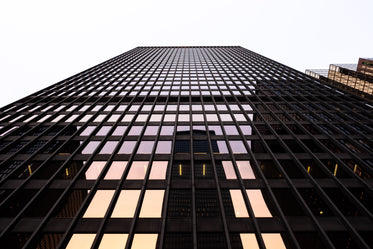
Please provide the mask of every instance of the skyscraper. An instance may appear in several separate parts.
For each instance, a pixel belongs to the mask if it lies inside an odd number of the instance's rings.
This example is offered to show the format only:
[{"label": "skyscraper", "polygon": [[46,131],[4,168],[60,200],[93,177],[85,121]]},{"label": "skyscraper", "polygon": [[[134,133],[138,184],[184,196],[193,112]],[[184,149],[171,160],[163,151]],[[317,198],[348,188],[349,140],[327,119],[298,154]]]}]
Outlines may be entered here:
[{"label": "skyscraper", "polygon": [[373,219],[372,185],[373,149],[373,104],[367,100],[327,85],[320,81],[241,47],[140,47],[136,48],[2,108],[0,119],[0,201],[0,245],[4,248],[101,248],[147,248],[215,248],[245,249],[252,248],[367,248],[372,245]]}]

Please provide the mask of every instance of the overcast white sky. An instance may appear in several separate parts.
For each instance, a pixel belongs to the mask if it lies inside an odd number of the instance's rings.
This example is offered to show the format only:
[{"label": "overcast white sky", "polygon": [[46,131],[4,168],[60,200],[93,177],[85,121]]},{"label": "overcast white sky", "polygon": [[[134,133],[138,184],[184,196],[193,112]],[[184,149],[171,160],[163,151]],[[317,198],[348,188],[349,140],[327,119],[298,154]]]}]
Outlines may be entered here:
[{"label": "overcast white sky", "polygon": [[305,68],[328,68],[330,63],[356,63],[359,57],[373,57],[373,27],[371,18],[373,11],[373,0],[315,0],[311,1],[291,0],[192,0],[185,1],[169,0],[124,0],[120,1],[108,0],[103,1],[89,0],[0,0],[0,107],[5,105],[131,49],[137,46],[158,45],[239,45],[304,72]]}]

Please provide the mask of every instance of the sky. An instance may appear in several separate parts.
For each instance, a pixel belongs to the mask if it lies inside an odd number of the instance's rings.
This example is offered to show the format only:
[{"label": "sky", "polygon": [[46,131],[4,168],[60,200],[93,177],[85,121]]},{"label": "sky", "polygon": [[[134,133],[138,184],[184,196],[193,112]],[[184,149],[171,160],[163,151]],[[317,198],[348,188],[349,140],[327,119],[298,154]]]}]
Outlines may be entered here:
[{"label": "sky", "polygon": [[357,63],[359,57],[373,57],[373,30],[371,18],[373,7],[373,0],[315,0],[311,1],[291,0],[190,0],[186,1],[168,0],[107,0],[103,1],[91,0],[1,0],[0,5],[0,107],[8,104],[138,46],[175,46],[238,45],[268,57],[303,72],[308,69],[328,68],[330,63]]}]

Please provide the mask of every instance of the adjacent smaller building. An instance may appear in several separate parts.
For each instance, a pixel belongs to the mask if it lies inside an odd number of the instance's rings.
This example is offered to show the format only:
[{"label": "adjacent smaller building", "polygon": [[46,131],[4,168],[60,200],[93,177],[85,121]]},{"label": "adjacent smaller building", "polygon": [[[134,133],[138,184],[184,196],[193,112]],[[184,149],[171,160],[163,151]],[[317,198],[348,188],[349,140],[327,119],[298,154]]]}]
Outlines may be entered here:
[{"label": "adjacent smaller building", "polygon": [[373,99],[373,58],[359,58],[358,64],[330,64],[329,69],[307,69],[305,73],[313,77],[324,81],[330,84],[343,89],[347,90],[363,97]]}]

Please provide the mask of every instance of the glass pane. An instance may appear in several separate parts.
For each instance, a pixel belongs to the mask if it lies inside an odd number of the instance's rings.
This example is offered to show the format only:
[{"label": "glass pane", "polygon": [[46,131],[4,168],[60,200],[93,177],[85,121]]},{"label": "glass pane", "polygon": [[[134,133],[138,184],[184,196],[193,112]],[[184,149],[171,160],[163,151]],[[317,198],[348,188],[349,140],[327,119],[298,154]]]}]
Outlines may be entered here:
[{"label": "glass pane", "polygon": [[127,114],[123,117],[122,122],[131,122],[134,116],[133,114]]},{"label": "glass pane", "polygon": [[112,213],[111,218],[133,218],[137,205],[141,190],[121,190],[120,194],[116,203],[114,209]]},{"label": "glass pane", "polygon": [[126,179],[129,180],[139,180],[144,179],[147,169],[149,162],[147,161],[134,161],[132,164],[129,172]]},{"label": "glass pane", "polygon": [[103,114],[98,115],[96,118],[95,118],[93,122],[100,122],[107,116]]},{"label": "glass pane", "polygon": [[214,145],[214,141],[212,141],[212,145],[215,153],[228,153],[228,149],[225,141],[223,140],[219,140],[217,141],[216,141],[218,149],[218,151],[216,151],[216,146]]},{"label": "glass pane", "polygon": [[215,107],[212,105],[204,105],[206,111],[215,111]]},{"label": "glass pane", "polygon": [[204,118],[202,114],[193,114],[192,117],[193,121],[196,122],[203,122],[204,120]]},{"label": "glass pane", "polygon": [[259,249],[259,247],[254,233],[241,233],[240,236],[243,248],[244,249]]},{"label": "glass pane", "polygon": [[89,167],[85,174],[86,179],[89,180],[93,180],[97,179],[100,174],[106,163],[106,161],[93,161]]},{"label": "glass pane", "polygon": [[236,161],[237,166],[242,179],[255,179],[255,175],[250,164],[250,161]]},{"label": "glass pane", "polygon": [[140,213],[139,217],[142,218],[161,218],[162,213],[163,199],[165,190],[146,190],[145,194]]},{"label": "glass pane", "polygon": [[226,105],[217,105],[217,109],[220,111],[226,111],[227,109]]},{"label": "glass pane", "polygon": [[124,133],[127,127],[128,126],[117,126],[113,133],[111,134],[114,136],[122,136]]},{"label": "glass pane", "polygon": [[247,120],[244,116],[243,114],[234,114],[235,119],[238,121],[247,121]]},{"label": "glass pane", "polygon": [[210,132],[211,135],[223,135],[222,130],[220,126],[208,126],[208,128]]},{"label": "glass pane", "polygon": [[124,111],[126,109],[127,105],[120,105],[117,109],[116,111]]},{"label": "glass pane", "polygon": [[224,122],[228,122],[233,121],[231,115],[229,114],[220,114],[221,121]]},{"label": "glass pane", "polygon": [[247,151],[245,147],[243,142],[241,141],[229,141],[229,143],[231,147],[233,153],[247,153]]},{"label": "glass pane", "polygon": [[154,111],[164,111],[165,107],[165,105],[155,105]]},{"label": "glass pane", "polygon": [[111,115],[109,119],[106,121],[111,122],[115,122],[119,119],[120,115],[118,114],[114,114],[112,115]]},{"label": "glass pane", "polygon": [[127,161],[113,161],[105,177],[104,176],[104,180],[117,180],[121,179],[122,176],[124,171],[125,170],[127,165]]},{"label": "glass pane", "polygon": [[235,215],[235,217],[239,218],[240,217],[249,217],[249,216],[244,200],[242,195],[241,190],[237,189],[229,189],[234,209]]},{"label": "glass pane", "polygon": [[166,179],[166,174],[168,162],[166,161],[153,161],[149,178],[151,180],[162,180]]},{"label": "glass pane", "polygon": [[260,234],[262,235],[266,248],[271,249],[286,249],[286,247],[283,241],[280,233],[264,233]]},{"label": "glass pane", "polygon": [[129,110],[130,111],[137,111],[138,110],[140,106],[138,105],[132,105]]},{"label": "glass pane", "polygon": [[175,114],[165,114],[164,121],[165,122],[175,122],[176,116]]},{"label": "glass pane", "polygon": [[231,161],[222,161],[223,168],[225,173],[226,179],[237,179],[236,176],[233,165]]},{"label": "glass pane", "polygon": [[156,152],[154,153],[159,154],[169,154],[171,153],[171,149],[172,141],[158,141],[158,146],[157,144]]},{"label": "glass pane", "polygon": [[160,122],[162,118],[162,114],[152,114],[150,120],[150,122]]},{"label": "glass pane", "polygon": [[235,125],[224,125],[224,128],[226,132],[226,135],[239,135],[238,131]]},{"label": "glass pane", "polygon": [[157,240],[158,236],[158,234],[135,234],[134,237],[132,244],[131,249],[155,249],[156,247]]},{"label": "glass pane", "polygon": [[202,105],[192,105],[192,110],[195,111],[202,111]]},{"label": "glass pane", "polygon": [[92,154],[100,143],[100,141],[90,141],[82,151],[82,154]]},{"label": "glass pane", "polygon": [[181,122],[189,122],[189,114],[179,114],[178,117],[178,121]]},{"label": "glass pane", "polygon": [[218,117],[217,114],[206,114],[206,117],[207,121],[213,122],[217,122],[218,121]]},{"label": "glass pane", "polygon": [[149,136],[154,135],[152,136],[156,135],[157,135],[157,134],[159,127],[160,126],[147,126],[144,134],[145,135]]},{"label": "glass pane", "polygon": [[162,126],[162,128],[160,134],[161,135],[168,136],[172,136],[174,132],[174,126]]},{"label": "glass pane", "polygon": [[165,110],[170,111],[176,111],[177,109],[177,105],[167,105],[167,109]]},{"label": "glass pane", "polygon": [[79,135],[84,136],[89,136],[93,131],[96,127],[97,126],[87,126],[85,130]]},{"label": "glass pane", "polygon": [[90,249],[96,235],[97,234],[73,234],[66,248],[67,249]]},{"label": "glass pane", "polygon": [[118,141],[107,141],[99,153],[100,154],[112,154],[114,150],[118,143]]},{"label": "glass pane", "polygon": [[116,106],[114,105],[109,105],[103,110],[106,111],[110,111]]},{"label": "glass pane", "polygon": [[118,152],[118,154],[130,154],[132,153],[136,143],[136,141],[124,141],[121,147]]},{"label": "glass pane", "polygon": [[114,195],[115,190],[97,190],[97,191],[94,196],[85,213],[82,218],[103,218],[109,205],[113,195]]},{"label": "glass pane", "polygon": [[180,105],[179,110],[182,111],[189,111],[189,105]]},{"label": "glass pane", "polygon": [[253,209],[254,213],[255,216],[258,217],[272,217],[272,216],[266,204],[260,189],[247,189],[246,191],[251,205]]},{"label": "glass pane", "polygon": [[148,114],[139,114],[136,119],[136,122],[145,122],[147,120],[148,116]]},{"label": "glass pane", "polygon": [[140,135],[142,130],[143,126],[132,126],[128,134],[130,136],[136,136]]},{"label": "glass pane", "polygon": [[152,141],[141,141],[137,151],[138,154],[151,154],[154,146],[154,144],[156,142]]},{"label": "glass pane", "polygon": [[125,248],[126,242],[127,242],[128,234],[104,234],[100,243],[99,249],[121,249]]},{"label": "glass pane", "polygon": [[240,128],[243,134],[246,135],[252,135],[252,129],[250,125],[240,125]]}]

